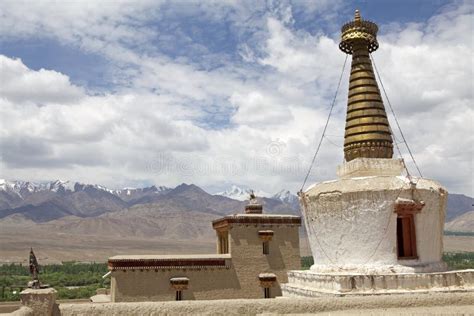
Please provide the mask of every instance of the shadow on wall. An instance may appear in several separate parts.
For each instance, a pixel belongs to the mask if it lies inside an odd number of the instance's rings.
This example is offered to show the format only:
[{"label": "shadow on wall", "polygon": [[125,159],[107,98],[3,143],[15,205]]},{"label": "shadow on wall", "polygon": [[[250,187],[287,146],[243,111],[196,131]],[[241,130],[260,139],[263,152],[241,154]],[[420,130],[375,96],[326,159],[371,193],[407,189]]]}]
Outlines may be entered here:
[{"label": "shadow on wall", "polygon": [[[200,278],[206,280],[206,282],[202,282],[198,285],[199,287],[199,291],[209,291],[219,289],[235,289],[240,290],[241,286],[234,267],[232,265],[226,272],[226,273],[219,277],[216,274],[214,270],[200,271]],[[194,280],[190,279],[190,284],[188,292],[192,292],[193,286],[193,281]],[[192,294],[193,299],[195,294]]]},{"label": "shadow on wall", "polygon": [[286,268],[285,262],[284,262],[280,248],[280,245],[285,244],[285,242],[281,240],[276,241],[278,242],[273,241],[269,243],[269,254],[265,255],[270,269],[275,270],[285,270]]}]

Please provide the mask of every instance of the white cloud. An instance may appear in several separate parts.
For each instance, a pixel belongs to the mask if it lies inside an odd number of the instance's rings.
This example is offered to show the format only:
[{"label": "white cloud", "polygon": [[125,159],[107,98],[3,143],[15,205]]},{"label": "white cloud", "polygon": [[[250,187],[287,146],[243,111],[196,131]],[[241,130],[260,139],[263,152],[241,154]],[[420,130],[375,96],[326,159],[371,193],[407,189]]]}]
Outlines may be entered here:
[{"label": "white cloud", "polygon": [[[9,2],[8,12],[1,15],[1,35],[13,37],[50,36],[74,46],[100,54],[121,65],[117,69],[118,91],[94,96],[71,83],[66,75],[50,70],[33,71],[20,61],[2,56],[2,84],[0,95],[2,159],[0,165],[4,177],[37,180],[60,178],[117,186],[148,182],[164,185],[175,185],[184,181],[212,187],[219,183],[241,183],[270,192],[283,188],[298,189],[321,133],[344,59],[336,40],[324,34],[313,35],[293,27],[290,4],[272,7],[269,14],[244,3],[207,4],[209,19],[231,19],[236,32],[244,34],[252,27],[252,36],[238,45],[246,59],[241,61],[222,59],[223,66],[209,70],[193,62],[178,60],[159,54],[149,54],[147,41],[159,30],[152,30],[142,22],[163,15],[154,2],[108,4],[104,8],[94,2],[61,6],[50,12],[47,5],[37,3],[19,20],[24,7]],[[446,184],[451,191],[472,194],[473,121],[472,96],[472,41],[469,37],[469,5],[465,3],[445,10],[425,23],[381,26],[380,49],[373,54],[410,145],[425,175]],[[327,179],[335,176],[335,167],[342,159],[342,142],[348,74],[346,70],[333,117],[317,165],[314,179]],[[228,120],[228,124],[211,128],[208,121],[215,120],[215,115]],[[131,42],[147,47],[143,50],[133,50]],[[16,28],[11,27],[15,21],[21,21]],[[301,3],[291,6],[301,10]],[[233,14],[228,14],[231,5]]]},{"label": "white cloud", "polygon": [[278,103],[278,101],[270,96],[265,96],[261,93],[257,91],[253,91],[248,94],[244,95],[236,93],[231,96],[230,102],[238,109],[232,118],[233,122],[240,125],[249,125],[257,128],[261,127],[265,128],[265,126],[279,125],[283,122],[289,121],[293,119],[290,110],[287,106]]},{"label": "white cloud", "polygon": [[[9,65],[10,86],[15,86],[23,102],[19,102],[17,95],[12,93],[13,89],[1,89],[0,110],[1,120],[0,139],[5,173],[13,176],[19,169],[33,167],[61,167],[67,165],[85,166],[100,165],[106,169],[112,159],[122,163],[131,156],[138,155],[152,157],[155,151],[191,151],[206,148],[207,140],[202,129],[196,126],[185,117],[189,114],[181,110],[182,106],[173,104],[174,99],[144,93],[140,95],[132,94],[122,94],[95,96],[89,96],[81,89],[69,83],[67,76],[49,71],[33,71],[20,62],[1,55],[2,62]],[[29,81],[21,81],[24,72],[30,75]],[[59,89],[62,98],[58,98],[57,93]],[[45,89],[31,89],[39,86]],[[73,172],[68,177],[75,177]],[[25,169],[24,174],[30,172]]]},{"label": "white cloud", "polygon": [[1,82],[0,91],[1,96],[13,102],[21,103],[26,102],[32,102],[36,104],[41,104],[44,102],[53,102],[57,103],[64,102],[75,101],[79,100],[83,93],[83,89],[71,85],[68,77],[55,71],[41,69],[38,71],[33,71],[29,69],[18,59],[11,59],[4,56],[0,55],[0,78]]}]

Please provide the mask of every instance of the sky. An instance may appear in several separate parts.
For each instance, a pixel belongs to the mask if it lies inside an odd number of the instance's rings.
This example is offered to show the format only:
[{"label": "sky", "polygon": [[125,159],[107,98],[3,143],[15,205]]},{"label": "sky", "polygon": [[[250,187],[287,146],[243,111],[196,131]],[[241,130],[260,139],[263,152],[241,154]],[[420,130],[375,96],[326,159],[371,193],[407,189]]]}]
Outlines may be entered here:
[{"label": "sky", "polygon": [[[112,188],[164,185],[172,187],[184,182],[198,185],[213,193],[235,184],[269,192],[287,189],[295,192],[300,189],[322,132],[346,56],[338,48],[341,26],[353,18],[354,10],[359,8],[363,18],[379,24],[379,48],[373,56],[390,100],[409,145],[424,177],[438,180],[451,192],[473,196],[474,111],[473,106],[473,5],[471,1],[420,0],[412,1],[339,0],[289,1],[17,1],[3,0],[0,11],[0,177],[10,180],[48,181],[57,179],[99,184]],[[343,140],[350,60],[349,56],[327,133],[307,184],[335,178],[336,166],[343,162]],[[411,174],[418,175],[404,144],[399,145]],[[397,143],[402,140],[390,112],[389,117]]]}]

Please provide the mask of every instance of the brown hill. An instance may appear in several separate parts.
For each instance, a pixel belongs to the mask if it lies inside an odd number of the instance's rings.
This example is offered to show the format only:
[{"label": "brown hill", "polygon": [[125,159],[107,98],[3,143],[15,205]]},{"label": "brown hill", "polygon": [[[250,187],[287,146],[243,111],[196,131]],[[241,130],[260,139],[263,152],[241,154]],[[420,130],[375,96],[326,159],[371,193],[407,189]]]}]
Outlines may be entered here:
[{"label": "brown hill", "polygon": [[445,224],[445,230],[447,231],[460,232],[474,232],[474,211],[469,211],[455,218],[449,222]]},{"label": "brown hill", "polygon": [[448,195],[446,215],[446,223],[461,215],[465,213],[473,210],[474,202],[474,198],[462,194],[450,193]]},{"label": "brown hill", "polygon": [[218,216],[196,211],[189,211],[185,213],[169,208],[165,205],[153,204],[139,205],[120,211],[101,215],[101,216],[89,218],[80,218],[71,216],[36,225],[36,229],[43,231],[54,231],[60,233],[75,235],[92,235],[100,237],[133,238],[161,238],[185,240],[194,239],[212,239],[214,235],[211,225],[212,220],[217,218]]}]

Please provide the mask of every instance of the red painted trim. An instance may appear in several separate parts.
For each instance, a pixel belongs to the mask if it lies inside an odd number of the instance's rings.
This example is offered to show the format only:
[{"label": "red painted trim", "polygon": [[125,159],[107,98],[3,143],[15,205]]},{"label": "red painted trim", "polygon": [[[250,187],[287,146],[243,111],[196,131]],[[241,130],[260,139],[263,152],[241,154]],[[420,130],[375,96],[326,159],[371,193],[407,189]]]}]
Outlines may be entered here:
[{"label": "red painted trim", "polygon": [[108,266],[110,270],[121,269],[149,269],[172,268],[179,268],[190,267],[194,268],[203,267],[227,267],[226,263],[226,259],[213,259],[192,259],[188,260],[178,259],[109,259]]},{"label": "red painted trim", "polygon": [[266,217],[264,216],[247,217],[241,216],[237,217],[227,216],[212,222],[213,228],[218,228],[230,225],[231,224],[261,224],[284,225],[296,225],[301,226],[301,217],[291,218]]}]

